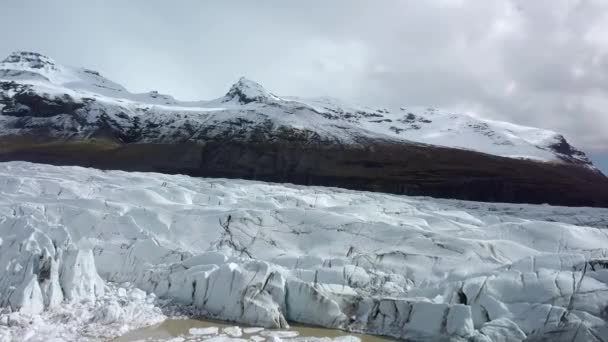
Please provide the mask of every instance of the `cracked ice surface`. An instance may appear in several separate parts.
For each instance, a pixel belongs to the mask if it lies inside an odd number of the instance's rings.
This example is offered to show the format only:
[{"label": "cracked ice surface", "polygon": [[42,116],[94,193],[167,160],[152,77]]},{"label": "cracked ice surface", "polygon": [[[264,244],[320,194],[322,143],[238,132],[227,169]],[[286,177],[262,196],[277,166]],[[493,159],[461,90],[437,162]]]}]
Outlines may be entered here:
[{"label": "cracked ice surface", "polygon": [[[398,196],[328,188],[282,185],[238,180],[204,179],[148,173],[132,173],[14,162],[0,164],[0,307],[44,320],[67,305],[95,303],[90,310],[106,310],[106,315],[91,315],[88,322],[104,325],[102,317],[127,316],[135,313],[111,303],[113,285],[127,282],[140,289],[130,302],[147,304],[147,295],[165,299],[177,305],[193,307],[211,317],[267,328],[286,328],[289,321],[411,339],[489,341],[539,339],[578,341],[603,341],[608,332],[608,210],[508,204],[492,204]],[[0,316],[0,333],[19,330],[9,324],[8,312]],[[235,329],[230,336],[235,339],[241,329]]]}]

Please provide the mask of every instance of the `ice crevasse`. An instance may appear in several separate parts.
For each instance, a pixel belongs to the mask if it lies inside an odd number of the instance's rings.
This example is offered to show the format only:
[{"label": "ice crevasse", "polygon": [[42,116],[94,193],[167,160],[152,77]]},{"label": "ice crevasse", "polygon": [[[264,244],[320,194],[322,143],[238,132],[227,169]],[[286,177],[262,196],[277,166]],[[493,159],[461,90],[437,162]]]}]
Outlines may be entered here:
[{"label": "ice crevasse", "polygon": [[417,340],[512,341],[556,336],[556,340],[601,341],[608,335],[608,235],[602,224],[608,217],[608,210],[599,209],[476,203],[364,193],[335,189],[278,185],[244,181],[194,179],[189,177],[47,166],[19,162],[0,164],[0,307],[32,314],[52,310],[63,302],[97,301],[111,284],[129,283],[146,292],[185,306],[193,306],[213,318],[270,328],[285,328],[289,321]]}]

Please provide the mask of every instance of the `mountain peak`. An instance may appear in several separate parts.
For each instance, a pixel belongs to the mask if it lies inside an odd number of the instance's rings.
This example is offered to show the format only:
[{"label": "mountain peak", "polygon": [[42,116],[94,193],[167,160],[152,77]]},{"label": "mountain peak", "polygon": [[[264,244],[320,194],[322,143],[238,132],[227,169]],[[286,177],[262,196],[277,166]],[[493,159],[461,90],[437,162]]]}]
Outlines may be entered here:
[{"label": "mountain peak", "polygon": [[49,57],[35,52],[23,51],[17,51],[12,53],[3,60],[1,64],[12,64],[33,69],[55,69],[56,67],[55,61]]},{"label": "mountain peak", "polygon": [[1,77],[16,80],[33,79],[44,80],[56,85],[62,85],[72,89],[86,90],[96,93],[112,96],[126,92],[126,89],[120,85],[102,76],[99,72],[84,68],[75,68],[58,64],[51,58],[40,53],[27,51],[17,51],[12,53],[0,62]]},{"label": "mountain peak", "polygon": [[230,89],[222,102],[227,102],[235,100],[242,104],[245,104],[253,102],[259,102],[266,103],[280,100],[280,98],[266,90],[263,86],[256,82],[242,76]]}]

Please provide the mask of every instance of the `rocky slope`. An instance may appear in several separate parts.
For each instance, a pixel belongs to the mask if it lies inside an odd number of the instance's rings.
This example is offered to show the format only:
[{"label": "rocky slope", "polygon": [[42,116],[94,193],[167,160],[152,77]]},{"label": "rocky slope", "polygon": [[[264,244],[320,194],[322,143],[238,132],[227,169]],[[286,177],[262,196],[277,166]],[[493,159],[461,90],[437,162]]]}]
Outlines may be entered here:
[{"label": "rocky slope", "polygon": [[255,82],[242,78],[222,97],[211,101],[183,102],[157,92],[136,94],[90,70],[65,67],[40,54],[17,51],[0,63],[0,160],[26,160],[40,162],[208,176],[230,177],[333,186],[398,193],[490,201],[546,203],[571,205],[608,206],[608,179],[595,169],[584,153],[571,146],[563,136],[549,131],[440,111],[430,108],[374,108],[350,106],[329,98],[307,99],[274,95]]},{"label": "rocky slope", "polygon": [[[156,297],[203,313],[208,316],[266,328],[283,328],[293,322],[386,335],[413,341],[604,341],[608,333],[608,209],[482,203],[410,197],[318,187],[310,187],[224,179],[199,179],[186,176],[99,170],[14,162],[0,163],[0,339],[42,341],[71,335],[73,340],[93,340],[91,326],[107,326],[117,330],[140,322],[160,319],[149,307]],[[75,313],[63,307],[80,308]]]}]

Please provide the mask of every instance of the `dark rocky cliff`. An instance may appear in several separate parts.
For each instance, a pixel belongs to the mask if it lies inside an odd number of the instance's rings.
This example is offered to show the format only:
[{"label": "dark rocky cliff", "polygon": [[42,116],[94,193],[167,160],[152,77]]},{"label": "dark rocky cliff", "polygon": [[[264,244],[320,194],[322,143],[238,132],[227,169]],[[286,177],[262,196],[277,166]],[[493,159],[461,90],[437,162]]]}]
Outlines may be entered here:
[{"label": "dark rocky cliff", "polygon": [[100,168],[187,174],[193,176],[238,178],[309,185],[335,186],[351,189],[480,201],[530,203],[546,203],[555,205],[608,207],[608,178],[596,171],[582,166],[559,163],[544,163],[500,157],[471,151],[416,144],[410,144],[381,141],[369,142],[364,147],[352,145],[303,144],[297,141],[266,142],[262,141],[241,142],[216,140],[205,143],[147,144],[126,144],[97,139],[81,140],[44,139],[26,136],[0,138],[0,161],[19,160],[64,165],[76,165]]}]

